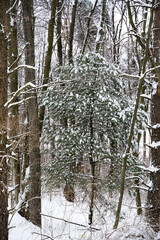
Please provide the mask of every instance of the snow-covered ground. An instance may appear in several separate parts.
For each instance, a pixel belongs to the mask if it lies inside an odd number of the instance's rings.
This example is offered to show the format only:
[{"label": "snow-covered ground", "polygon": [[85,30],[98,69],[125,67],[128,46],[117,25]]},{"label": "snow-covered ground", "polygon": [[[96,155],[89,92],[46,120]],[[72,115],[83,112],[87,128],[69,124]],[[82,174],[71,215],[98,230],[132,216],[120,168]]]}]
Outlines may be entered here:
[{"label": "snow-covered ground", "polygon": [[9,240],[40,240],[44,239],[71,240],[108,240],[106,239],[115,240],[145,240],[155,240],[159,239],[157,235],[151,230],[149,226],[144,220],[144,216],[137,216],[134,201],[128,197],[124,199],[122,212],[123,218],[120,222],[119,226],[117,230],[112,229],[114,221],[114,214],[108,211],[103,214],[99,214],[98,206],[95,209],[95,216],[93,225],[91,230],[88,225],[88,214],[89,206],[86,200],[84,203],[80,197],[79,200],[76,199],[75,203],[71,203],[65,200],[62,192],[52,193],[43,193],[42,200],[42,230],[27,221],[16,212],[13,216],[10,216],[9,235]]}]

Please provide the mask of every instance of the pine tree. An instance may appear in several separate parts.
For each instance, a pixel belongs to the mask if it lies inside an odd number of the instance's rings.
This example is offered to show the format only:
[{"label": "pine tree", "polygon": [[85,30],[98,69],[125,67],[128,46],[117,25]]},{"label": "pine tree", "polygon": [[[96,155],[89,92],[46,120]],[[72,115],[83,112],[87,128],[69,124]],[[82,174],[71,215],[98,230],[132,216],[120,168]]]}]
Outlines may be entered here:
[{"label": "pine tree", "polygon": [[[101,55],[89,53],[85,55],[79,55],[74,62],[74,66],[70,65],[61,67],[56,70],[57,78],[55,78],[54,85],[48,89],[42,101],[46,106],[47,112],[45,119],[44,130],[46,131],[44,135],[44,140],[48,144],[55,138],[55,147],[53,150],[55,158],[50,164],[47,169],[50,181],[58,185],[66,181],[74,183],[77,179],[78,175],[78,165],[89,163],[90,167],[89,173],[95,176],[94,169],[101,161],[108,166],[110,172],[110,176],[106,178],[107,185],[113,189],[119,186],[119,171],[121,167],[121,162],[122,156],[126,143],[132,114],[133,106],[127,97],[123,97],[123,91],[118,76],[118,70],[111,64],[106,61]],[[131,169],[136,163],[135,159],[130,156],[128,165]],[[136,140],[133,140],[132,145],[136,148]],[[63,124],[64,119],[66,119],[66,124]],[[139,123],[141,118],[139,115]]]}]

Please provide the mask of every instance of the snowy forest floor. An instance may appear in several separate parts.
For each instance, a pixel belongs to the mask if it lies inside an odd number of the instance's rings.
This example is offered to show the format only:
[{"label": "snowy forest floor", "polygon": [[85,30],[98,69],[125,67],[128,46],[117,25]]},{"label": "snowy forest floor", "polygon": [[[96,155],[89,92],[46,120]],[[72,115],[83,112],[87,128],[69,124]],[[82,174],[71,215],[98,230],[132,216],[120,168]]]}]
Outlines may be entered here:
[{"label": "snowy forest floor", "polygon": [[[88,225],[88,221],[89,201],[87,203],[87,200],[83,201],[81,196],[77,197],[75,202],[71,203],[65,200],[62,191],[59,191],[50,193],[43,192],[42,197],[42,219],[42,229],[38,228],[22,217],[16,212],[14,216],[10,216],[9,235],[9,240],[42,240],[46,239],[63,240],[108,240],[155,240],[160,239],[151,229],[145,220],[145,215],[137,216],[136,212],[136,208],[134,200],[128,196],[124,198],[123,204],[122,213],[123,218],[121,218],[119,226],[117,230],[113,230],[113,225],[115,217],[113,213],[110,210],[106,211],[101,210],[100,212],[97,206],[95,206],[94,215],[94,222],[91,230]],[[115,201],[115,196],[112,200]]]}]

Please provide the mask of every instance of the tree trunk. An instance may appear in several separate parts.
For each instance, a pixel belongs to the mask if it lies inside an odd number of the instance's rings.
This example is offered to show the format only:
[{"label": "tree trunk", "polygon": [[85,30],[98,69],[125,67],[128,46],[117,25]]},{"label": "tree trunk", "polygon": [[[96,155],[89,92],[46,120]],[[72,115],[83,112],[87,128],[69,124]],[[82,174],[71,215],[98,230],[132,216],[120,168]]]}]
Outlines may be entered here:
[{"label": "tree trunk", "polygon": [[96,189],[95,180],[95,169],[96,165],[95,160],[93,155],[94,147],[94,125],[93,127],[94,121],[94,105],[95,107],[94,100],[94,91],[91,90],[90,110],[89,129],[90,127],[90,159],[89,159],[91,171],[92,180],[91,181],[91,189],[90,198],[89,215],[89,225],[92,225],[93,221],[94,205]]},{"label": "tree trunk", "polygon": [[[44,73],[44,77],[43,84],[47,84],[49,81],[49,76],[51,65],[52,51],[53,45],[53,41],[54,29],[55,21],[56,9],[58,1],[59,0],[52,0],[51,5],[51,17],[49,21],[48,34],[48,47],[46,56],[45,61]],[[45,108],[46,107],[42,106],[41,105],[39,118],[40,120],[40,135],[42,132],[43,122],[44,118]],[[47,90],[47,86],[45,86],[44,88],[43,86],[43,91],[45,91]]]},{"label": "tree trunk", "polygon": [[4,105],[7,100],[7,90],[8,86],[7,77],[7,38],[6,34],[7,28],[6,30],[7,22],[6,14],[7,8],[7,1],[1,0],[0,1],[0,239],[3,240],[8,240],[8,208],[7,210],[8,204],[7,182],[7,169],[6,156],[7,152],[6,147],[7,135],[6,137],[7,129],[7,109],[3,107],[5,106]]},{"label": "tree trunk", "polygon": [[[36,92],[32,91],[30,95],[31,99],[28,102],[28,112],[29,134],[29,155],[30,177],[30,188],[29,211],[29,218],[32,223],[38,226],[41,226],[41,182],[40,149],[40,133],[39,128],[38,109]],[[25,41],[29,43],[26,49],[25,61],[27,65],[35,66],[34,42],[34,36],[33,15],[32,17],[33,9],[32,0],[22,0],[23,17],[24,33]],[[35,69],[26,69],[26,73],[25,78],[26,78],[26,82],[35,81]]]},{"label": "tree trunk", "polygon": [[[155,231],[159,231],[160,229],[160,168],[159,171],[152,172],[150,175],[150,179],[152,183],[152,185],[148,193],[148,213],[147,211],[149,221],[151,225]],[[153,55],[156,62],[156,65],[159,65],[160,61],[159,46],[160,48],[160,0],[156,0],[156,4],[154,20],[154,27],[153,32],[154,36],[153,49]],[[158,79],[158,86],[156,94],[152,96],[151,107],[151,124],[152,126],[160,123],[160,79]],[[159,168],[160,166],[160,146],[151,149],[151,163],[154,167]],[[152,128],[151,139],[151,141],[156,143],[160,141],[160,129],[159,127],[157,128]],[[157,81],[157,79],[154,80]]]},{"label": "tree trunk", "polygon": [[72,10],[72,17],[70,27],[69,43],[69,49],[68,54],[69,64],[73,64],[73,46],[74,30],[75,26],[76,10],[78,2],[78,0],[75,0]]},{"label": "tree trunk", "polygon": [[104,29],[103,30],[105,21],[106,7],[106,0],[103,0],[102,3],[102,13],[100,27],[100,31],[98,31],[98,37],[96,45],[96,52],[99,52],[101,44],[103,39]]},{"label": "tree trunk", "polygon": [[58,34],[57,38],[58,36],[57,45],[57,51],[59,64],[61,67],[63,63],[63,59],[62,46],[62,38],[61,34],[62,34],[61,30],[62,26],[61,22],[62,20],[61,18],[62,14],[62,10],[63,0],[62,1],[58,0],[57,11],[58,11],[57,16],[57,36]]},{"label": "tree trunk", "polygon": [[88,15],[87,28],[86,33],[83,45],[82,50],[82,54],[86,53],[85,52],[85,50],[87,46],[88,39],[90,32],[90,24],[92,17],[93,14],[97,5],[98,1],[99,0],[95,0],[95,3],[91,11],[90,12],[89,17]]},{"label": "tree trunk", "polygon": [[[147,211],[149,221],[154,230],[158,232],[160,229],[160,171],[155,171],[150,174],[150,179],[152,183],[152,185],[148,193],[148,213]],[[158,124],[160,124],[160,94],[157,93],[157,94],[152,97],[151,110],[151,122],[152,126]],[[151,163],[153,166],[158,168],[160,165],[160,145],[159,147],[151,149]],[[152,142],[159,142],[160,140],[160,128],[156,128],[155,130],[153,127],[151,137]]]},{"label": "tree trunk", "polygon": [[[17,14],[16,5],[12,10],[9,20],[8,28],[10,28],[10,32],[9,51],[9,63],[12,68],[10,69],[13,69],[17,67],[18,63],[16,60],[18,56],[18,48],[17,29],[17,22],[16,24],[17,18]],[[19,150],[17,145],[16,149],[12,149],[12,152],[14,152],[14,182],[15,186],[17,186],[15,189],[15,202],[17,205],[18,201],[18,197],[20,190],[20,171],[19,154]],[[19,120],[18,105],[14,105],[16,106],[12,106],[11,110],[10,119],[10,137],[12,137],[12,141],[16,140],[17,142],[17,138],[19,131]],[[10,92],[11,94],[17,91],[18,87],[18,71],[14,71],[10,76]],[[15,0],[10,0],[9,3],[9,8],[13,7],[14,1]],[[18,102],[18,97],[16,97],[15,101]],[[11,21],[13,21],[12,25]]]}]

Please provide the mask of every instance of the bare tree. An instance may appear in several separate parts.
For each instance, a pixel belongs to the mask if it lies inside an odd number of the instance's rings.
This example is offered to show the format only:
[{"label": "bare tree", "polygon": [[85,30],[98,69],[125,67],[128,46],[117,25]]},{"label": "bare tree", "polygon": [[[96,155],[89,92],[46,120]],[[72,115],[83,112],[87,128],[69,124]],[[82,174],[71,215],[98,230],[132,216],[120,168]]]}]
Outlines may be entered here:
[{"label": "bare tree", "polygon": [[7,161],[6,163],[7,157],[7,151],[6,147],[7,139],[7,110],[4,106],[4,105],[7,100],[7,91],[8,87],[7,74],[7,19],[6,15],[7,9],[7,1],[0,0],[0,227],[0,239],[3,240],[8,240],[8,208],[7,210],[8,204],[7,182]]},{"label": "bare tree", "polygon": [[[28,107],[27,111],[28,111],[29,134],[29,155],[30,177],[30,189],[29,210],[29,217],[32,223],[36,225],[41,226],[41,177],[40,154],[40,134],[38,114],[38,109],[36,92],[34,90],[30,95],[30,99],[28,102]],[[33,4],[32,0],[22,0],[23,20],[24,32],[24,36],[26,43],[29,43],[26,48],[25,57],[25,61],[26,65],[31,65],[33,68],[35,65],[34,42],[34,29],[33,8]],[[35,69],[26,69],[25,76],[26,82],[35,81]]]},{"label": "bare tree", "polygon": [[[49,81],[49,75],[51,66],[51,62],[53,46],[53,41],[54,31],[55,21],[56,9],[58,1],[59,0],[52,0],[51,5],[51,16],[49,21],[48,32],[48,47],[45,59],[44,73],[44,77],[43,84],[47,84]],[[45,107],[43,106],[41,106],[40,111],[40,133],[42,132],[43,122],[45,110]],[[47,88],[46,85],[43,89],[44,92]]]},{"label": "bare tree", "polygon": [[[151,164],[157,169],[156,171],[151,173],[150,176],[151,182],[152,180],[152,185],[148,193],[148,217],[149,221],[154,229],[157,233],[160,229],[160,168],[160,147],[159,145],[156,147],[151,148]],[[158,126],[160,123],[160,78],[156,78],[153,80],[157,82],[157,91],[153,94],[151,104],[151,125],[153,126],[152,130],[151,138],[152,142],[158,143],[160,140],[160,127],[154,127],[154,126]],[[156,0],[158,1],[155,1],[155,8],[154,25],[153,32],[154,36],[153,49],[153,55],[156,62],[157,67],[160,63],[160,56],[159,52],[160,40],[160,0]]]},{"label": "bare tree", "polygon": [[[11,108],[10,121],[9,120],[10,126],[10,137],[12,137],[12,141],[16,140],[15,141],[16,143],[12,150],[14,153],[14,171],[14,182],[16,187],[15,190],[15,199],[16,205],[18,202],[18,197],[20,190],[20,170],[19,155],[19,151],[18,147],[17,138],[19,131],[19,120],[18,105],[16,105]],[[10,65],[9,69],[11,70],[17,67],[18,65],[18,60],[17,62],[18,54],[18,49],[17,28],[17,11],[16,6],[17,8],[18,0],[13,9],[12,6],[14,5],[14,1],[10,0],[9,3],[9,7],[12,11],[9,11],[9,20],[8,27],[10,34],[10,40],[8,44],[9,46],[9,65]],[[13,72],[10,76],[10,93],[12,94],[17,91],[18,87],[18,71],[13,71]],[[18,96],[14,101],[18,102]]]},{"label": "bare tree", "polygon": [[78,0],[75,0],[72,10],[72,17],[70,27],[69,42],[69,49],[68,53],[69,63],[72,64],[73,62],[73,46],[74,30],[75,26],[76,10],[78,2]]}]

